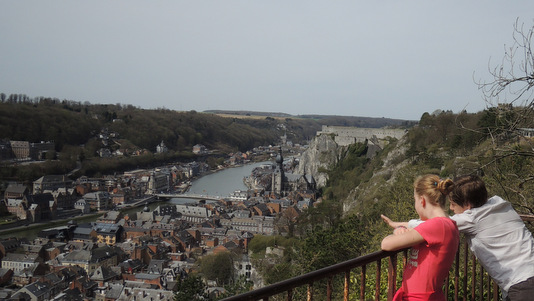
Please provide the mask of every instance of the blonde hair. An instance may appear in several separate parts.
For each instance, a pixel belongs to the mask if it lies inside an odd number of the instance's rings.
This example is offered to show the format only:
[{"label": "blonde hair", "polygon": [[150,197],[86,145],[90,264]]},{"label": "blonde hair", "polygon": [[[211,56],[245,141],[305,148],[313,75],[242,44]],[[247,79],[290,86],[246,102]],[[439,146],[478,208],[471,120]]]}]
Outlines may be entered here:
[{"label": "blonde hair", "polygon": [[415,180],[414,185],[414,189],[416,194],[420,196],[425,195],[432,204],[442,206],[440,207],[445,208],[445,204],[447,199],[447,196],[453,188],[454,182],[450,179],[440,179],[438,175],[428,174],[426,175],[420,176]]}]

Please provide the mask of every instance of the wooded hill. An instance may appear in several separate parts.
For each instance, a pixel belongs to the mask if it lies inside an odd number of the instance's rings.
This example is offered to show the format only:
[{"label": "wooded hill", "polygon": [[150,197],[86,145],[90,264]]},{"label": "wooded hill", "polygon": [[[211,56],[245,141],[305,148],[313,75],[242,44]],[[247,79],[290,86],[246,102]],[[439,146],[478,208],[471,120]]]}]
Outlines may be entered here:
[{"label": "wooded hill", "polygon": [[[63,174],[74,168],[77,161],[82,161],[82,173],[89,176],[114,172],[173,161],[193,160],[195,156],[191,153],[193,145],[200,144],[217,153],[222,154],[238,151],[246,152],[258,146],[274,145],[279,144],[282,135],[286,135],[288,140],[294,143],[305,144],[316,135],[323,125],[351,125],[358,124],[363,127],[392,126],[413,126],[414,122],[381,118],[325,116],[310,118],[292,117],[274,113],[247,112],[228,117],[228,112],[208,112],[202,113],[194,111],[181,112],[164,109],[145,110],[130,105],[112,104],[103,105],[41,97],[32,99],[24,95],[6,95],[0,92],[0,139],[31,142],[54,141],[56,151],[47,159],[60,159],[53,162],[46,162],[38,167],[24,167],[4,166],[0,172],[0,179],[15,181],[32,181],[46,173]],[[99,137],[100,133],[117,133],[108,146],[113,151],[118,149],[144,153],[144,156],[128,156],[120,159],[100,159],[96,153],[104,145]],[[168,147],[169,153],[155,155],[156,147],[162,142]]]}]

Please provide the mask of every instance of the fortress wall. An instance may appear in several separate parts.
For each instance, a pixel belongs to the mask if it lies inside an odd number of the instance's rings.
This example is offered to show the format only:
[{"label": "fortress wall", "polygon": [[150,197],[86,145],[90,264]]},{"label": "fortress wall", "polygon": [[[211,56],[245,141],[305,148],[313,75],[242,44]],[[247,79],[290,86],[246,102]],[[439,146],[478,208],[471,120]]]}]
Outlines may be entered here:
[{"label": "fortress wall", "polygon": [[398,139],[402,138],[406,131],[403,129],[394,129],[372,128],[342,127],[344,126],[332,126],[322,125],[322,131],[318,132],[317,131],[317,135],[326,134],[335,134],[335,142],[339,145],[345,146],[352,144],[356,142],[363,142],[367,139],[375,137],[380,140],[390,137]]}]

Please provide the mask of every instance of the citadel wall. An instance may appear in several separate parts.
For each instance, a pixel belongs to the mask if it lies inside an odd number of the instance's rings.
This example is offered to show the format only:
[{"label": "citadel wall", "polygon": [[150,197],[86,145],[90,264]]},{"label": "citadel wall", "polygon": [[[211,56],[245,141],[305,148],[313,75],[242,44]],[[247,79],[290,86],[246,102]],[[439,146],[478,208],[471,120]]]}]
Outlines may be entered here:
[{"label": "citadel wall", "polygon": [[380,141],[390,137],[398,139],[402,138],[406,132],[406,130],[402,129],[369,128],[348,127],[340,126],[331,126],[323,125],[321,131],[317,132],[317,136],[324,134],[331,134],[335,135],[334,140],[338,145],[343,146],[347,146],[354,143],[359,142],[364,142],[366,139],[376,144],[376,140]]}]

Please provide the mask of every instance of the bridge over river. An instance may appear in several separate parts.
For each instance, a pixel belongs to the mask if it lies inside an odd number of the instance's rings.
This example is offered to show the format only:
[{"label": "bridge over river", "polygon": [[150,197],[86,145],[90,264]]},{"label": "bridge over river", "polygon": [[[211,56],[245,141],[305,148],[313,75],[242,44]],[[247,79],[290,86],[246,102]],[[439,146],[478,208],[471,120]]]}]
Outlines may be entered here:
[{"label": "bridge over river", "polygon": [[224,198],[219,196],[214,196],[202,194],[179,193],[161,193],[159,194],[155,194],[155,196],[159,199],[183,198],[189,199],[206,200],[218,201]]}]

